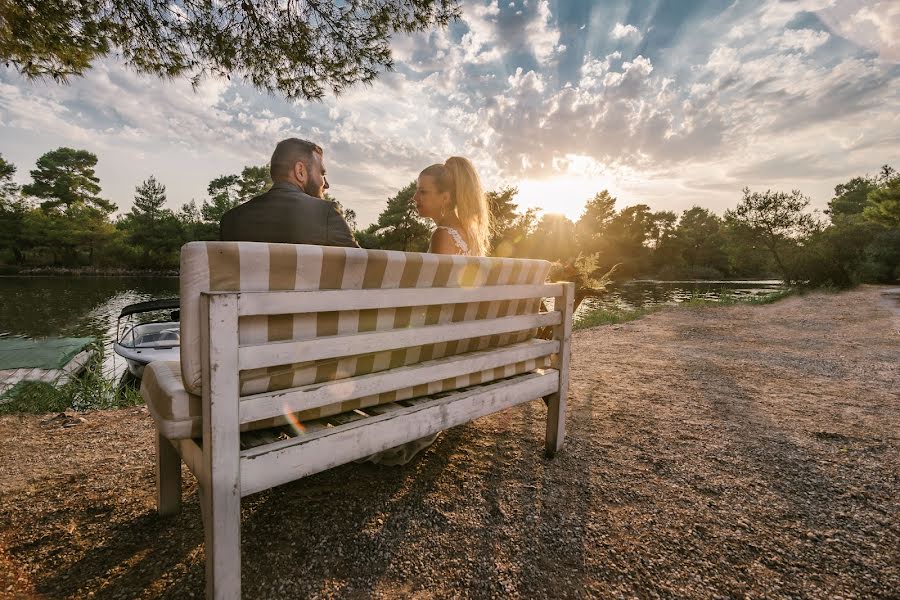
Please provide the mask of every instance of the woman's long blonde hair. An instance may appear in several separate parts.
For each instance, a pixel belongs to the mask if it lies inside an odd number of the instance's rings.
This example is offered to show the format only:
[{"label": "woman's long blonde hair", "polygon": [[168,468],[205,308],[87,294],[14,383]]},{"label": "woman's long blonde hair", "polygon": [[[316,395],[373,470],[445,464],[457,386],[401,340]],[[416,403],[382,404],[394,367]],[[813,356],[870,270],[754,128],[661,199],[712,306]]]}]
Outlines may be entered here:
[{"label": "woman's long blonde hair", "polygon": [[466,158],[454,156],[449,158],[443,165],[439,164],[432,165],[423,170],[420,174],[434,178],[438,192],[449,192],[451,200],[451,207],[455,212],[463,228],[468,242],[470,253],[475,256],[487,256],[489,249],[490,237],[490,216],[488,204],[478,175],[473,165]]}]

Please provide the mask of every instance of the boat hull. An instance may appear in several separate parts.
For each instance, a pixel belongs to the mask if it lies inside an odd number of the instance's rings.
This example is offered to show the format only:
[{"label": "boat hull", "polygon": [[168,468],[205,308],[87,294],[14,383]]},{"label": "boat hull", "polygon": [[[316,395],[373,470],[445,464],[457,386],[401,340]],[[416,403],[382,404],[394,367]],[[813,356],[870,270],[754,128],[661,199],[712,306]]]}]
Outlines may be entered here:
[{"label": "boat hull", "polygon": [[178,361],[180,357],[179,322],[152,322],[138,325],[126,330],[121,339],[115,342],[113,348],[115,353],[125,359],[130,373],[137,379],[141,379],[146,365],[155,361]]},{"label": "boat hull", "polygon": [[167,348],[133,348],[124,346],[117,342],[114,345],[114,352],[125,359],[130,373],[139,379],[142,378],[144,367],[151,362],[159,360],[168,361],[178,361],[180,358],[180,349],[178,346]]}]

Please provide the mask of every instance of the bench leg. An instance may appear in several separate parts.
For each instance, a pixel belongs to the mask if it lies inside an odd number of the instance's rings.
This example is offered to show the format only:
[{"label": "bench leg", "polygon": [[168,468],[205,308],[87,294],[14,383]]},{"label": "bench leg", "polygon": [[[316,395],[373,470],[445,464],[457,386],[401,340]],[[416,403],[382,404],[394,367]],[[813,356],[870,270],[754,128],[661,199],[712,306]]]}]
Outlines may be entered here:
[{"label": "bench leg", "polygon": [[545,454],[551,458],[555,456],[558,451],[562,449],[565,435],[566,398],[558,393],[556,393],[544,398],[548,405],[548,410],[545,440]]},{"label": "bench leg", "polygon": [[239,599],[241,595],[240,503],[239,495],[236,499],[233,494],[220,494],[218,500],[214,490],[201,490],[200,499],[203,513],[205,550],[206,596],[208,600],[230,600]]},{"label": "bench leg", "polygon": [[558,340],[560,345],[559,352],[553,357],[552,366],[558,370],[560,379],[557,392],[544,398],[548,408],[545,443],[545,452],[547,456],[552,458],[562,448],[565,435],[565,423],[568,388],[569,363],[570,357],[574,294],[574,283],[564,283],[561,296],[555,298],[554,310],[561,313],[561,323],[554,327],[554,339]]},{"label": "bench leg", "polygon": [[156,436],[156,500],[158,513],[163,516],[173,515],[179,513],[181,508],[181,494],[182,490],[181,471],[181,458],[171,441],[157,431]]}]

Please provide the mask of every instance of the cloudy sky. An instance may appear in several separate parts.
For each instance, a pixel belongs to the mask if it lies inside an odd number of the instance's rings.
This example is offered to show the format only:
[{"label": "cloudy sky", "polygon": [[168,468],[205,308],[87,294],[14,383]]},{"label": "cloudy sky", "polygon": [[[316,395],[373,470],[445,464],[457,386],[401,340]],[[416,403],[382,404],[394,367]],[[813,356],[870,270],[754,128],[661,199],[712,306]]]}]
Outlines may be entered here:
[{"label": "cloudy sky", "polygon": [[428,165],[458,153],[474,161],[488,189],[508,184],[520,187],[519,203],[577,218],[586,199],[606,187],[619,199],[619,207],[644,202],[656,210],[683,210],[697,204],[720,213],[738,202],[741,188],[801,189],[822,209],[836,184],[889,163],[900,169],[900,4],[894,1],[822,0],[594,0],[463,0],[463,19],[447,29],[393,40],[397,71],[385,74],[374,84],[319,103],[289,103],[259,92],[237,80],[207,80],[196,91],[184,82],[166,82],[132,73],[113,60],[98,63],[88,75],[65,86],[23,80],[13,69],[0,66],[0,153],[19,167],[18,179],[24,183],[39,154],[61,145],[95,151],[104,195],[127,211],[137,184],[152,173],[166,185],[172,209],[193,198],[202,201],[209,181],[218,175],[239,172],[243,165],[266,163],[276,140],[292,136],[314,139],[325,148],[333,195],[358,213],[361,226],[376,219],[386,200]]}]

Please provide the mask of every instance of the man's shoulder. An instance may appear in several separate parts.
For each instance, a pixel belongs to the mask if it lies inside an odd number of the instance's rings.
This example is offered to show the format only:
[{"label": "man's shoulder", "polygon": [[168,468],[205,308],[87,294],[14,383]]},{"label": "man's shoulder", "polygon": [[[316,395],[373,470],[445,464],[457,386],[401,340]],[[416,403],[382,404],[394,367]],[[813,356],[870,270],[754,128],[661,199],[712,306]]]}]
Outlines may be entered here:
[{"label": "man's shoulder", "polygon": [[290,185],[276,185],[263,194],[254,198],[249,202],[257,201],[258,204],[272,201],[279,202],[291,202],[298,206],[321,209],[326,208],[332,204],[330,201],[315,197],[307,194],[298,187]]}]

